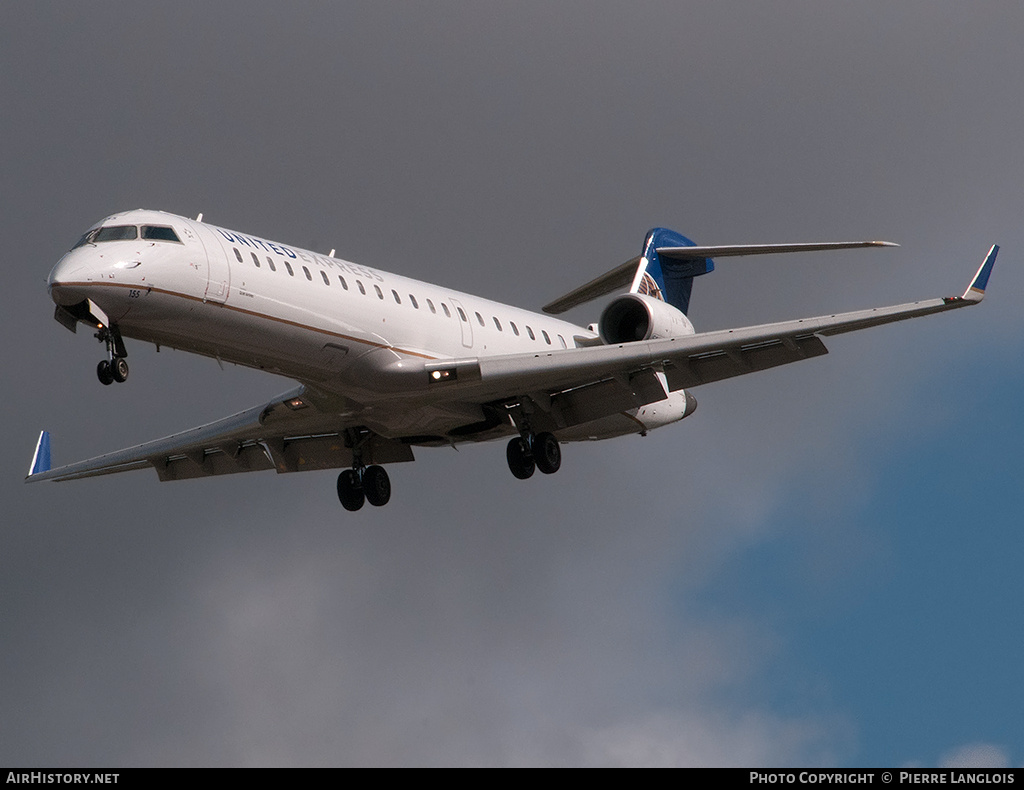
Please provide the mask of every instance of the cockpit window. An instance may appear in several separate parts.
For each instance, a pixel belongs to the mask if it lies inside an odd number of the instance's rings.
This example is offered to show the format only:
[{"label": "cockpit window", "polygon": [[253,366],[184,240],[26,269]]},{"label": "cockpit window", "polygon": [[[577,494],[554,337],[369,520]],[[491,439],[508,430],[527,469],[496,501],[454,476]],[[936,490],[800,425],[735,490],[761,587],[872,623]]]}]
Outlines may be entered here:
[{"label": "cockpit window", "polygon": [[138,232],[136,226],[130,225],[128,226],[106,226],[94,229],[86,233],[75,245],[73,249],[80,247],[86,244],[93,244],[102,242],[124,240],[135,240],[138,236]]},{"label": "cockpit window", "polygon": [[99,242],[123,240],[133,240],[137,238],[137,228],[134,226],[108,226],[97,229],[94,238],[90,240],[94,242]]},{"label": "cockpit window", "polygon": [[180,243],[180,240],[173,228],[164,226],[156,226],[144,225],[142,228],[142,238],[148,240],[156,240],[176,242]]}]

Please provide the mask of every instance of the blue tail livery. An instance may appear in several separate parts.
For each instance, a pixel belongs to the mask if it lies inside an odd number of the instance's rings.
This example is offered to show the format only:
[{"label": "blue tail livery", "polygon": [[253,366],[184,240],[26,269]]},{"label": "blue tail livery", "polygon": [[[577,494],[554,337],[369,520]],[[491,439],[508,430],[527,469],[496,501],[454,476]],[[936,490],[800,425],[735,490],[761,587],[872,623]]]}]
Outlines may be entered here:
[{"label": "blue tail livery", "polygon": [[28,476],[29,477],[36,474],[49,471],[51,467],[50,433],[44,429],[40,434],[33,457]]}]

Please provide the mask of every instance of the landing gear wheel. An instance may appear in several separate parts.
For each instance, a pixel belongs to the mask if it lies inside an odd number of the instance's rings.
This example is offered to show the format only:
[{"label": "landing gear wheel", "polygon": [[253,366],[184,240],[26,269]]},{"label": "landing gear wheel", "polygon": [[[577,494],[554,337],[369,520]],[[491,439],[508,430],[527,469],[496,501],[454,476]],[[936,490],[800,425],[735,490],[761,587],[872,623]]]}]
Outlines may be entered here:
[{"label": "landing gear wheel", "polygon": [[534,474],[535,464],[533,456],[530,452],[524,439],[520,438],[514,438],[509,442],[506,453],[509,469],[516,478],[523,480],[530,478]]},{"label": "landing gear wheel", "polygon": [[128,364],[124,358],[120,357],[115,357],[109,365],[111,374],[114,381],[121,383],[125,382],[128,378],[129,370]]},{"label": "landing gear wheel", "polygon": [[114,377],[109,360],[102,360],[97,367],[97,376],[100,382],[104,385],[109,385],[114,381]]},{"label": "landing gear wheel", "polygon": [[559,443],[552,433],[545,432],[535,435],[532,444],[532,453],[537,467],[543,474],[552,474],[558,471],[561,461],[561,453]]},{"label": "landing gear wheel", "polygon": [[383,506],[389,501],[391,493],[391,485],[388,474],[382,466],[373,465],[366,468],[363,473],[362,486],[367,501],[374,506]]},{"label": "landing gear wheel", "polygon": [[356,470],[350,469],[340,472],[337,483],[337,493],[342,506],[349,511],[356,511],[362,508],[365,500],[364,490]]}]

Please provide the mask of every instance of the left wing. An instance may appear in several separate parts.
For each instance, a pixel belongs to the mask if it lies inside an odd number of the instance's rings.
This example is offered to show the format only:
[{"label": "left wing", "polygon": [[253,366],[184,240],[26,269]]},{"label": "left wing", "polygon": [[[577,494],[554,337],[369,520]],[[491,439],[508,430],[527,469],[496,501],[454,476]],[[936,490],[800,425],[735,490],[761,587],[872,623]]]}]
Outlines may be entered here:
[{"label": "left wing", "polygon": [[[405,365],[399,375],[407,393],[418,376],[420,390],[481,403],[494,402],[537,394],[535,401],[544,403],[577,398],[579,390],[609,380],[634,393],[633,406],[640,406],[665,396],[656,388],[632,386],[635,381],[649,381],[651,370],[664,374],[671,392],[828,353],[820,337],[834,335],[974,305],[981,301],[999,249],[993,246],[963,295],[871,309],[672,338],[527,354],[472,358],[424,363],[418,372]],[[587,414],[593,420],[603,415]]]},{"label": "left wing", "polygon": [[50,436],[45,430],[41,433],[27,482],[46,480],[62,481],[152,467],[163,481],[271,469],[281,473],[352,466],[352,441],[363,439],[359,449],[364,462],[377,464],[413,460],[412,449],[406,444],[374,435],[357,436],[345,433],[345,418],[318,407],[318,399],[301,387],[260,406],[254,407],[218,421],[140,445],[57,468],[50,469]]}]

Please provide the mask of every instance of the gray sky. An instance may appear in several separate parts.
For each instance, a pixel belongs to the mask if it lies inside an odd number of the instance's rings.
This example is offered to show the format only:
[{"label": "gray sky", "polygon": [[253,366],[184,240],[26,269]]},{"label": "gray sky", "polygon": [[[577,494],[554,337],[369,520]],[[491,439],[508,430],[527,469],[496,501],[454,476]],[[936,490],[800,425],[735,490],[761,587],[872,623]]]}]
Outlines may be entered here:
[{"label": "gray sky", "polygon": [[[1021,93],[1023,12],[1017,2],[786,2],[769,3],[4,3],[0,33],[0,176],[8,274],[2,413],[10,427],[0,483],[5,510],[0,557],[0,763],[26,765],[733,765],[1013,763],[1024,761],[1020,651],[1021,384]],[[522,483],[507,473],[502,444],[419,452],[417,464],[395,466],[389,507],[348,514],[336,502],[333,473],[257,474],[166,484],[146,472],[63,484],[22,484],[38,429],[52,430],[56,463],[69,462],[206,422],[284,391],[290,382],[134,343],[130,383],[106,389],[94,380],[100,345],[53,322],[44,277],[83,229],[109,213],[139,207],[163,209],[400,273],[534,309],[637,253],[647,228],[666,224],[705,244],[882,238],[903,244],[899,250],[723,261],[696,285],[691,318],[703,330],[961,293],[991,243],[1004,246],[983,307],[830,340],[828,357],[699,389],[696,415],[647,437],[565,447],[561,472]]]}]

